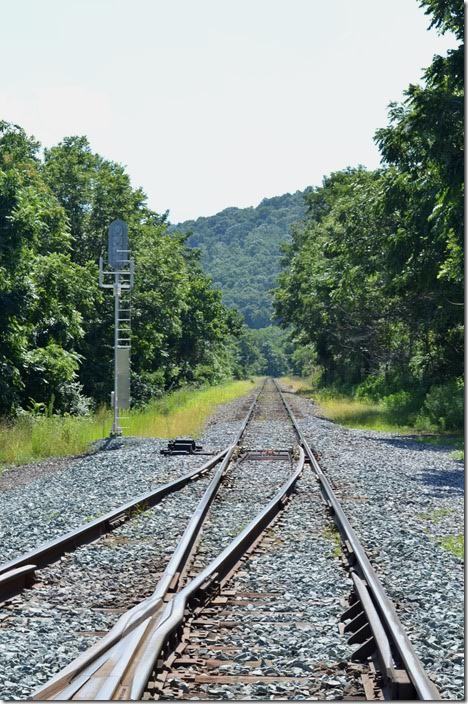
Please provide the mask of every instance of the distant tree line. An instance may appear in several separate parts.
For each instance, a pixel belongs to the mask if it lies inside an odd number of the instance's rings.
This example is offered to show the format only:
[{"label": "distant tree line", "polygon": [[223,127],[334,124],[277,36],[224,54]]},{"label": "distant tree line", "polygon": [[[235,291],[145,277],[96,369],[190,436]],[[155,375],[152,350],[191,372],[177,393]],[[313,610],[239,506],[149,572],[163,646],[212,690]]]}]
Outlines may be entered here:
[{"label": "distant tree line", "polygon": [[[231,377],[260,374],[307,373],[319,366],[324,384],[385,401],[406,416],[425,414],[437,427],[460,427],[463,408],[463,282],[464,6],[461,0],[422,0],[422,4],[438,31],[453,31],[460,45],[444,57],[437,55],[425,73],[425,84],[409,86],[404,104],[390,107],[390,125],[375,134],[383,159],[382,169],[349,168],[326,177],[321,187],[263,200],[257,208],[229,208],[214,216],[174,226],[149,208],[143,190],[133,188],[123,167],[92,152],[86,137],[68,137],[56,146],[45,150],[19,126],[0,121],[0,415],[14,415],[42,403],[52,412],[80,413],[108,400],[112,385],[113,297],[98,287],[98,257],[105,249],[108,224],[117,217],[127,221],[136,268],[136,284],[132,296],[132,397],[139,404],[162,392],[186,384],[213,383]],[[284,330],[271,323],[274,314]]]},{"label": "distant tree line", "polygon": [[325,382],[375,398],[385,398],[403,412],[427,415],[437,426],[458,427],[462,422],[463,396],[463,310],[464,84],[464,5],[460,0],[425,0],[422,4],[432,16],[432,24],[442,32],[453,31],[460,45],[445,56],[435,56],[425,75],[424,86],[412,85],[407,89],[405,103],[390,105],[390,125],[375,134],[384,161],[381,169],[370,172],[358,167],[334,173],[306,195],[307,215],[294,229],[292,243],[287,247],[276,295],[276,312],[285,327],[292,327],[296,348],[305,350],[303,364],[320,364]]},{"label": "distant tree line", "polygon": [[85,411],[93,403],[108,402],[112,384],[113,296],[98,287],[98,257],[105,250],[108,224],[117,217],[127,220],[136,267],[136,279],[133,294],[132,391],[135,401],[144,401],[160,391],[189,383],[211,383],[243,373],[237,340],[243,326],[238,312],[228,310],[200,265],[198,252],[184,244],[185,235],[169,234],[165,215],[156,214],[148,208],[143,190],[133,188],[123,167],[93,153],[85,137],[71,137],[40,155],[40,145],[17,126],[0,121],[0,414],[7,415],[45,403],[51,411],[77,413]]}]

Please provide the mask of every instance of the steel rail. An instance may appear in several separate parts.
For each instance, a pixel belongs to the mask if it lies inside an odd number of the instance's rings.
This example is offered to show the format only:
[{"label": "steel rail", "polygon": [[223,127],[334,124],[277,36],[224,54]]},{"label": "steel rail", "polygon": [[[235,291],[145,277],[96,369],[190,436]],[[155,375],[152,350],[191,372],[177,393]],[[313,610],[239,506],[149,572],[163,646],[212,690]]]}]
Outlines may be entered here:
[{"label": "steel rail", "polygon": [[358,538],[356,533],[350,524],[336,496],[328,479],[321,468],[302,431],[298,425],[295,417],[276,380],[273,380],[300,440],[301,444],[310,463],[319,481],[326,500],[332,510],[334,519],[342,535],[350,546],[356,560],[355,567],[366,584],[373,603],[385,625],[387,632],[399,655],[412,682],[419,699],[428,701],[441,700],[441,695],[437,688],[429,679],[410,641],[391,601],[387,595]]},{"label": "steel rail", "polygon": [[[166,604],[170,589],[175,590],[181,571],[181,566],[189,557],[197,536],[188,526],[171,561],[151,597],[127,612],[107,635],[66,668],[35,694],[34,699],[70,699],[93,700],[128,699],[135,700],[140,698],[158,658],[169,640],[182,623],[187,606],[195,604],[229,576],[233,566],[255,540],[250,530],[255,522],[265,520],[265,515],[275,502],[281,490],[262,512],[219,556]],[[404,671],[396,669],[392,649],[396,650],[419,698],[425,700],[440,700],[440,694],[425,673],[399,620],[393,605],[386,594],[366,555],[362,546],[343,512],[330,484],[301,430],[281,390],[275,380],[275,384],[301,445],[299,468],[284,486],[291,485],[280,501],[284,501],[303,468],[306,455],[319,481],[325,499],[332,511],[339,530],[351,554],[356,561],[351,573],[358,600],[349,611],[364,611],[374,640],[382,675],[391,679]],[[201,525],[211,502],[205,494],[190,522],[192,526]],[[239,444],[261,390],[255,400],[236,440]],[[227,451],[231,458],[235,448],[234,444]],[[227,454],[222,464],[228,466]],[[216,474],[221,476],[221,467]],[[216,482],[214,476],[210,486]]]},{"label": "steel rail", "polygon": [[207,567],[179,592],[167,606],[154,632],[148,635],[138,658],[133,661],[137,666],[130,672],[129,683],[122,683],[119,699],[124,698],[127,692],[130,700],[140,700],[152,671],[167,640],[183,622],[185,611],[189,602],[198,601],[202,592],[208,593],[221,585],[224,579],[229,576],[234,566],[264,531],[286,503],[289,496],[303,470],[305,457],[304,451],[300,448],[297,466],[275,495],[265,507],[244,529]]},{"label": "steel rail", "polygon": [[177,588],[178,580],[195,544],[206,515],[219,487],[221,479],[238,445],[233,443],[209,484],[191,517],[181,538],[153,593],[149,597],[122,616],[108,633],[93,646],[75,660],[34,695],[34,699],[46,699],[51,698],[65,700],[73,698],[80,691],[78,698],[88,700],[107,700],[110,683],[115,680],[117,670],[121,671],[123,663],[127,662],[144,635],[150,620],[159,617],[166,595]]},{"label": "steel rail", "polygon": [[208,471],[222,460],[230,450],[229,446],[214,456],[202,466],[195,469],[170,482],[160,485],[155,489],[137,497],[104,515],[50,541],[43,543],[36,548],[14,559],[0,565],[0,602],[10,598],[33,583],[35,570],[42,568],[57,560],[67,552],[70,552],[101,537],[129,519],[135,511],[141,508],[150,508],[157,504],[163,497],[180,489],[189,482]]},{"label": "steel rail", "polygon": [[223,582],[229,578],[234,567],[257,540],[284,506],[298,478],[303,471],[305,455],[301,447],[296,468],[276,494],[262,510],[224,550],[165,605],[163,611],[152,614],[114,647],[110,657],[101,658],[91,664],[87,669],[80,672],[78,678],[60,690],[56,679],[35,693],[33,700],[49,699],[64,700],[68,699],[102,701],[117,700],[140,700],[149,678],[165,645],[177,629],[182,625],[187,607],[209,599],[211,594],[219,589]]},{"label": "steel rail", "polygon": [[225,452],[224,458],[197,506],[180,540],[153,593],[146,599],[125,613],[105,636],[72,662],[35,693],[33,699],[72,699],[76,693],[78,698],[88,700],[107,700],[112,682],[119,681],[122,674],[122,669],[128,662],[144,635],[150,622],[157,620],[168,596],[177,588],[177,583],[190,556],[203,524],[204,519],[217,492],[220,482],[236,451],[254,411],[260,394],[265,386],[266,380],[256,395],[242,424],[233,442]]}]

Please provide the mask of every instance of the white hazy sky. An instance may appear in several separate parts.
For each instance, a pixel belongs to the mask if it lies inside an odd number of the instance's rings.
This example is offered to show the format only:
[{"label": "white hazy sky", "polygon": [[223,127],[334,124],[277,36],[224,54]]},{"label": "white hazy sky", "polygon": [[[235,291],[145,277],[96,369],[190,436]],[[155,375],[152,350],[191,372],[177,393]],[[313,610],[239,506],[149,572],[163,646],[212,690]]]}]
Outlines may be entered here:
[{"label": "white hazy sky", "polygon": [[0,118],[18,123],[48,147],[69,135],[87,135],[93,149],[107,158],[125,164],[135,186],[143,186],[151,207],[160,212],[169,209],[172,222],[214,213],[226,207],[255,205],[263,198],[319,184],[325,173],[360,163],[374,169],[380,160],[373,142],[374,131],[387,123],[387,104],[400,99],[409,82],[417,82],[434,55],[456,45],[454,38],[427,31],[429,20],[415,0],[131,0],[1,0],[0,64],[3,68],[0,90]]}]

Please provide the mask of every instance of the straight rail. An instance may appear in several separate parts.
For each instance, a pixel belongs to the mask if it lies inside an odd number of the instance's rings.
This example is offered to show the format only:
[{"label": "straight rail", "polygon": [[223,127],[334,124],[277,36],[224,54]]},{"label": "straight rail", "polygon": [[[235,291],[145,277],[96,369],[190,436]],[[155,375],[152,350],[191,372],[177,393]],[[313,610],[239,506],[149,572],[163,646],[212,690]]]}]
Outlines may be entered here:
[{"label": "straight rail", "polygon": [[[372,602],[375,606],[388,634],[402,661],[419,699],[429,701],[440,700],[440,693],[435,685],[431,682],[426,673],[421,662],[417,656],[391,601],[387,595],[360,542],[355,531],[350,524],[336,496],[328,479],[321,468],[302,431],[299,427],[293,413],[276,380],[273,380],[276,386],[309,461],[319,481],[326,500],[332,510],[333,516],[342,537],[349,545],[355,557],[356,563],[355,568],[365,582]],[[369,613],[369,619],[371,626],[375,621]]]},{"label": "straight rail", "polygon": [[75,698],[90,700],[108,700],[112,682],[120,681],[123,674],[122,668],[130,663],[134,651],[144,636],[149,625],[159,618],[160,612],[168,595],[177,588],[178,580],[189,558],[203,524],[204,519],[215,496],[223,476],[242,438],[255,409],[258,398],[266,382],[264,382],[254,399],[234,441],[224,453],[224,458],[197,506],[167,566],[152,595],[125,613],[107,634],[55,676],[43,687],[35,693],[34,699],[56,699],[65,700]]},{"label": "straight rail", "polygon": [[[229,447],[189,523],[153,594],[121,617],[108,634],[35,693],[34,700],[54,699],[61,700],[71,699],[100,701],[117,700],[140,700],[162,653],[176,643],[187,612],[208,603],[219,591],[286,502],[304,468],[305,462],[309,463],[318,480],[326,502],[330,509],[352,561],[350,572],[357,598],[348,611],[360,624],[365,618],[366,643],[361,648],[366,654],[377,653],[378,671],[384,682],[383,693],[386,698],[418,698],[422,700],[440,700],[440,693],[427,676],[395,611],[365,553],[364,549],[344,513],[330,483],[300,428],[276,380],[275,385],[293,426],[300,445],[294,453],[298,460],[294,471],[273,498],[236,538],[205,568],[181,588],[181,575],[194,550],[201,528],[224,472],[233,458],[255,407],[260,391],[253,403],[233,444]],[[359,642],[358,634],[353,634],[352,640]],[[352,630],[351,622],[344,630]]]}]

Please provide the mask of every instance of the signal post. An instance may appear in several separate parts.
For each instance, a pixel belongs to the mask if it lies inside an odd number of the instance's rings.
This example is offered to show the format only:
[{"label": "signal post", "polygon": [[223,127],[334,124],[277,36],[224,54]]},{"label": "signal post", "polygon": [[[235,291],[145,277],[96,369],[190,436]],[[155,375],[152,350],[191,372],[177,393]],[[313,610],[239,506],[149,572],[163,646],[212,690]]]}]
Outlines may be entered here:
[{"label": "signal post", "polygon": [[114,299],[114,389],[111,395],[111,404],[113,412],[113,422],[111,436],[116,437],[122,435],[119,411],[130,407],[130,360],[131,338],[131,303],[130,292],[133,287],[134,279],[134,261],[130,254],[127,225],[123,220],[117,219],[112,222],[108,229],[108,270],[104,268],[103,256],[99,261],[99,286],[113,289]]}]

